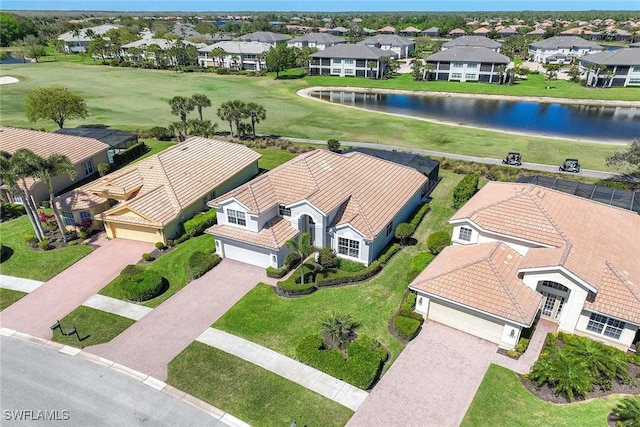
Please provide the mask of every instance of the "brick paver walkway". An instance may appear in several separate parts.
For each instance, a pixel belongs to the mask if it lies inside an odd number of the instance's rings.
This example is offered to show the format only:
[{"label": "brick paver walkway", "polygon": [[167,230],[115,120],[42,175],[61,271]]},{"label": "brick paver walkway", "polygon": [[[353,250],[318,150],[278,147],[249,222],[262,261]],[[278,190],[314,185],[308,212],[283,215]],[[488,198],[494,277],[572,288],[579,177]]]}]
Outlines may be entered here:
[{"label": "brick paver walkway", "polygon": [[347,426],[381,426],[436,427],[459,426],[497,350],[496,345],[432,321],[426,321],[419,335],[407,346],[348,423]]},{"label": "brick paver walkway", "polygon": [[139,261],[142,253],[151,252],[153,245],[149,243],[118,239],[112,240],[99,240],[100,247],[30,293],[0,313],[0,326],[45,339],[50,339],[52,335],[50,326],[80,305],[116,277],[125,266]]},{"label": "brick paver walkway", "polygon": [[267,278],[264,269],[228,259],[224,259],[219,265],[199,279],[193,281],[111,341],[107,343],[89,347],[85,350],[145,373],[164,381],[167,377],[167,365],[174,358],[259,282],[274,282]]},{"label": "brick paver walkway", "polygon": [[524,374],[529,372],[532,366],[538,358],[545,341],[547,334],[558,330],[558,324],[548,320],[540,319],[537,325],[526,352],[518,359],[512,359],[504,355],[496,353],[493,363],[500,365],[520,374]]}]

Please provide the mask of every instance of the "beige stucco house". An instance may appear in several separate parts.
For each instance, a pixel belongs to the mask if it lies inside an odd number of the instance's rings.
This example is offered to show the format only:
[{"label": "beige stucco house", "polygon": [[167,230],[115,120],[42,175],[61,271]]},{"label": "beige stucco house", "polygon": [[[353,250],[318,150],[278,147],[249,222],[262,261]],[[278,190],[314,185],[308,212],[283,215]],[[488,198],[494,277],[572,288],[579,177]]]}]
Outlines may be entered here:
[{"label": "beige stucco house", "polygon": [[93,182],[58,197],[57,202],[66,224],[71,227],[84,221],[91,221],[94,228],[104,227],[109,238],[122,238],[150,242],[166,242],[182,232],[182,223],[197,213],[207,209],[206,202],[246,182],[257,174],[259,154],[240,144],[198,137],[193,137],[166,150],[103,177]]},{"label": "beige stucco house", "polygon": [[340,257],[369,264],[393,238],[396,226],[407,219],[419,204],[426,191],[428,178],[413,168],[357,152],[339,154],[320,149],[299,156],[261,176],[211,201],[208,206],[217,209],[217,224],[206,231],[215,236],[217,253],[224,257],[263,267],[282,267],[285,255],[290,251],[284,245],[302,233],[310,233],[312,246],[333,248]]},{"label": "beige stucco house", "polygon": [[445,249],[409,286],[418,294],[416,310],[431,319],[480,337],[507,349],[513,348],[518,341],[522,330],[531,326],[538,312],[541,317],[558,324],[558,330],[587,336],[625,350],[637,342],[640,323],[640,218],[637,213],[535,185],[489,182],[448,221],[453,225],[453,245]]},{"label": "beige stucco house", "polygon": [[[55,133],[7,127],[1,127],[0,132],[0,150],[13,154],[20,149],[28,149],[41,157],[48,157],[53,154],[61,154],[67,156],[74,166],[77,175],[75,181],[82,180],[95,174],[99,163],[108,163],[107,151],[112,147],[96,139]],[[49,199],[49,192],[46,184],[40,180],[27,178],[25,181],[36,206],[40,206],[42,202]],[[59,193],[73,184],[68,175],[64,174],[52,179],[54,193]],[[21,195],[11,194],[4,186],[0,186],[0,191],[4,193],[9,200],[15,203],[22,203]]]}]

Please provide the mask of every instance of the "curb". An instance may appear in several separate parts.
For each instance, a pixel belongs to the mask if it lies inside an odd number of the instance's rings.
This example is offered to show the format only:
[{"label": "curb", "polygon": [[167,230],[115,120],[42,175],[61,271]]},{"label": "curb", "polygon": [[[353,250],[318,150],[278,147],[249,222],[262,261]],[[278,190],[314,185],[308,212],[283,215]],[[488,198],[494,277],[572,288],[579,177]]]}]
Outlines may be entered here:
[{"label": "curb", "polygon": [[91,362],[108,368],[129,376],[146,385],[164,393],[193,407],[208,414],[218,421],[223,423],[230,427],[251,427],[249,424],[214,406],[182,391],[158,379],[115,362],[71,346],[65,345],[26,334],[7,328],[0,328],[0,336],[12,337],[33,343],[56,350],[60,353],[68,355],[72,357],[78,357]]}]

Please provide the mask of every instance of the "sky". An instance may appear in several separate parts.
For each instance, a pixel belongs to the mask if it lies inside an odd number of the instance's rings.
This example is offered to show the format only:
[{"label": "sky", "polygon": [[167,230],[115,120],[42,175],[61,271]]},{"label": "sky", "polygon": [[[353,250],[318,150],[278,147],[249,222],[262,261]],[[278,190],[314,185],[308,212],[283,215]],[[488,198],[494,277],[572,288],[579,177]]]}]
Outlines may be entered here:
[{"label": "sky", "polygon": [[0,0],[1,10],[52,10],[105,11],[208,12],[273,11],[286,12],[290,11],[325,12],[341,12],[345,11],[364,12],[387,11],[418,11],[422,12],[459,11],[519,11],[526,10],[549,11],[616,10],[633,10],[640,11],[640,0],[432,0],[346,0],[340,1],[328,0],[159,0]]}]

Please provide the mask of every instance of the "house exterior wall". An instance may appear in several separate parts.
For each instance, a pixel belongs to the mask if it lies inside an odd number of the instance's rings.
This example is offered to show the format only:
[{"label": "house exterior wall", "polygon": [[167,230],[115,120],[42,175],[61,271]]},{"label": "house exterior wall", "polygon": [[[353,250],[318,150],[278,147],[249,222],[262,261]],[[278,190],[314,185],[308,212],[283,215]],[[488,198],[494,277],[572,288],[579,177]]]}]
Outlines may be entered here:
[{"label": "house exterior wall", "polygon": [[469,61],[428,61],[427,63],[433,65],[433,71],[428,74],[435,76],[436,80],[457,81],[464,82],[468,81],[489,82],[498,82],[499,78],[499,66],[507,64],[489,63],[485,63]]},{"label": "house exterior wall", "polygon": [[[459,223],[454,226],[452,237],[452,243],[455,244],[465,245],[500,241],[506,244],[520,254],[524,256],[530,248],[537,246],[531,242],[530,246],[523,242],[504,236],[491,235],[490,233],[482,232],[473,224],[465,223]],[[460,239],[460,229],[464,227],[472,230],[470,241],[467,241]]]},{"label": "house exterior wall", "polygon": [[626,352],[632,344],[638,330],[638,326],[625,321],[625,327],[619,339],[615,339],[604,335],[595,333],[586,329],[592,312],[588,310],[584,309],[580,314],[575,330],[575,333],[579,335],[588,337],[618,348]]},{"label": "house exterior wall", "polygon": [[258,54],[253,54],[231,53],[222,58],[222,62],[218,63],[218,59],[209,57],[207,53],[200,52],[198,59],[200,66],[205,67],[222,66],[220,67],[232,70],[253,70],[257,71],[266,69],[266,58],[260,58]]},{"label": "house exterior wall", "polygon": [[[369,60],[353,58],[312,58],[309,68],[310,75],[331,75],[343,77],[347,76],[360,77],[370,77],[378,79],[383,73],[383,67],[379,60]],[[370,70],[367,64],[374,61],[376,65]]]},{"label": "house exterior wall", "polygon": [[550,281],[558,283],[570,289],[570,294],[562,310],[558,323],[559,330],[565,331],[571,333],[575,332],[577,323],[588,295],[588,291],[566,274],[560,271],[551,269],[547,271],[534,273],[525,273],[522,281],[531,289],[538,291],[538,284],[543,281]]},{"label": "house exterior wall", "polygon": [[[366,265],[369,265],[372,251],[370,247],[371,242],[367,242],[363,236],[355,229],[347,224],[329,231],[330,239],[330,247],[335,250],[339,257],[362,263]],[[358,257],[352,257],[344,254],[340,254],[338,246],[339,238],[344,238],[359,242],[359,248]]]},{"label": "house exterior wall", "polygon": [[[90,230],[96,230],[103,229],[103,222],[95,219],[95,216],[103,212],[109,208],[109,202],[105,200],[105,202],[101,204],[90,209],[80,210],[70,212],[66,213],[73,215],[74,220],[74,224],[81,224],[83,220],[81,217],[81,212],[88,212],[90,216],[92,221],[91,225]],[[68,225],[65,221],[65,225],[67,229],[74,229],[75,226]],[[65,220],[63,216],[63,223]]]}]

